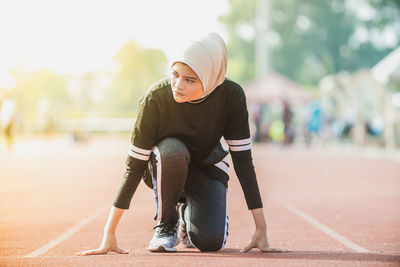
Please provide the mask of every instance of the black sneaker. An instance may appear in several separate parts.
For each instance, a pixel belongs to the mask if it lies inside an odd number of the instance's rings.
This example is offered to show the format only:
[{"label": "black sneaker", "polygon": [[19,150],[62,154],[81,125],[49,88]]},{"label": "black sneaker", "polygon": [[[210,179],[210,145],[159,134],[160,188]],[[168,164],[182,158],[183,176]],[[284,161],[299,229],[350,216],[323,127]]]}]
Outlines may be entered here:
[{"label": "black sneaker", "polygon": [[178,250],[174,247],[180,242],[177,238],[177,224],[174,225],[162,222],[159,222],[156,227],[154,227],[156,230],[150,243],[147,249],[152,252],[175,252]]}]

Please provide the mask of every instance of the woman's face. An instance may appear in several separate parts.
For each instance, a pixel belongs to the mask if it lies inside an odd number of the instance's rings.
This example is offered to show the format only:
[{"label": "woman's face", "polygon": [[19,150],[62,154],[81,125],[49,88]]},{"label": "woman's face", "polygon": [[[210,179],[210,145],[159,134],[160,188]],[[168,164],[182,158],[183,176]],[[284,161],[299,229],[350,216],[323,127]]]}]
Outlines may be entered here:
[{"label": "woman's face", "polygon": [[176,102],[181,103],[195,100],[200,98],[203,94],[203,86],[199,78],[195,72],[187,65],[180,62],[176,62],[171,69],[171,84],[172,88],[173,96]]}]

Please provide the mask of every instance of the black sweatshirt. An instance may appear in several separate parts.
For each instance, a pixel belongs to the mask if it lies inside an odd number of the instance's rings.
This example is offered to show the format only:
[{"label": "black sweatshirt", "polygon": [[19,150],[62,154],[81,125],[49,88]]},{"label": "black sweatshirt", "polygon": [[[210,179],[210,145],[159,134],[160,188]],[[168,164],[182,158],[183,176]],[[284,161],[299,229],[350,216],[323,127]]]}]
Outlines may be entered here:
[{"label": "black sweatshirt", "polygon": [[165,78],[152,85],[140,101],[138,116],[132,134],[131,142],[126,163],[126,170],[119,191],[114,200],[114,206],[123,209],[128,209],[133,195],[144,173],[152,149],[158,142],[167,137],[176,137],[186,145],[191,155],[191,161],[195,164],[201,164],[211,153],[223,136],[228,144],[234,168],[240,182],[249,209],[262,208],[262,203],[252,160],[251,153],[248,114],[245,95],[242,88],[236,83],[227,79],[219,86],[203,101],[196,103],[177,103],[173,97],[169,78]]}]

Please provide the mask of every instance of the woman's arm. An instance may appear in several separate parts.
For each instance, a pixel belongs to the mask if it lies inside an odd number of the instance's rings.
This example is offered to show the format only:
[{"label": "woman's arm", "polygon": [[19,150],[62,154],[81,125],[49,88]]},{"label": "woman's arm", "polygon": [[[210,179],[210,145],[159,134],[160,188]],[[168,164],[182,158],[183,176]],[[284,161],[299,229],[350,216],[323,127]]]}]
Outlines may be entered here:
[{"label": "woman's arm", "polygon": [[99,248],[92,250],[78,252],[76,255],[80,255],[81,256],[86,255],[90,255],[105,254],[111,251],[122,254],[126,254],[130,252],[122,249],[118,247],[116,238],[115,233],[117,226],[125,210],[120,208],[112,207],[109,214],[104,230],[103,238]]},{"label": "woman's arm", "polygon": [[287,252],[287,250],[277,248],[273,248],[269,246],[267,235],[267,226],[262,208],[257,208],[259,209],[253,209],[251,210],[253,217],[256,229],[251,241],[245,248],[240,251],[242,252],[246,252],[252,249],[253,248],[257,248],[262,252]]},{"label": "woman's arm", "polygon": [[126,209],[121,209],[116,207],[112,207],[108,218],[104,229],[104,233],[115,234],[116,228],[125,210]]}]

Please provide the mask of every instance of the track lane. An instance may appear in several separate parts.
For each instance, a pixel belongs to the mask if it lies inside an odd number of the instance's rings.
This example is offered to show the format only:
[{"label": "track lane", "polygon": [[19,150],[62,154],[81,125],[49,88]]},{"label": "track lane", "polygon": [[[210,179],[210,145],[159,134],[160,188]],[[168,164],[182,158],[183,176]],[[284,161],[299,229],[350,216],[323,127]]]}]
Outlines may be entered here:
[{"label": "track lane", "polygon": [[[294,149],[283,150],[261,145],[254,146],[254,155],[269,228],[270,245],[288,248],[294,252],[286,254],[260,254],[253,250],[250,254],[239,254],[239,250],[249,242],[253,229],[251,216],[246,210],[243,195],[235,177],[231,177],[228,196],[228,204],[231,229],[226,248],[219,253],[200,253],[194,250],[178,248],[180,252],[174,255],[152,254],[144,250],[152,235],[151,228],[154,212],[153,193],[141,185],[134,197],[131,210],[125,213],[118,231],[118,236],[121,247],[132,250],[129,255],[111,255],[84,257],[71,256],[81,249],[92,249],[100,243],[102,230],[108,210],[99,215],[75,234],[36,259],[23,259],[22,257],[63,233],[99,206],[108,207],[119,184],[125,153],[126,139],[105,143],[101,140],[79,150],[78,158],[75,149],[43,153],[33,161],[31,155],[17,155],[7,163],[29,159],[33,165],[24,170],[9,164],[7,169],[0,166],[0,174],[18,178],[16,183],[9,183],[7,188],[0,192],[1,196],[8,196],[7,201],[0,204],[0,211],[10,211],[5,218],[0,219],[1,244],[0,266],[66,266],[129,266],[133,263],[140,265],[145,263],[151,266],[171,266],[190,263],[194,266],[214,265],[247,266],[283,265],[288,266],[365,266],[398,265],[399,260],[398,227],[399,218],[397,205],[398,191],[394,188],[399,184],[395,174],[398,169],[391,161],[349,157],[312,153]],[[358,244],[372,250],[370,254],[360,255],[326,235],[305,221],[283,208],[272,198],[272,194],[276,194]],[[46,186],[36,186],[25,177],[28,172],[39,178]],[[41,163],[53,159],[56,154],[59,162],[43,171]],[[56,184],[52,175],[60,169],[68,169],[69,173],[60,175]],[[387,173],[373,172],[374,168],[385,169]],[[362,208],[369,211],[366,216],[360,207],[360,203],[366,204]],[[6,205],[14,202],[15,213]],[[385,176],[384,183],[378,178],[377,174]],[[26,220],[21,220],[20,213],[24,211]],[[25,195],[24,199],[18,201],[18,196]],[[342,179],[335,179],[340,172]],[[373,169],[365,168],[365,163]],[[59,192],[49,193],[61,188]],[[26,184],[20,188],[20,183]]]}]

